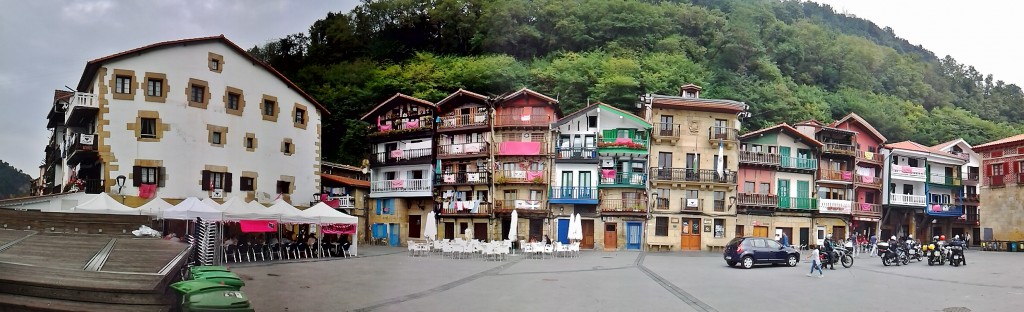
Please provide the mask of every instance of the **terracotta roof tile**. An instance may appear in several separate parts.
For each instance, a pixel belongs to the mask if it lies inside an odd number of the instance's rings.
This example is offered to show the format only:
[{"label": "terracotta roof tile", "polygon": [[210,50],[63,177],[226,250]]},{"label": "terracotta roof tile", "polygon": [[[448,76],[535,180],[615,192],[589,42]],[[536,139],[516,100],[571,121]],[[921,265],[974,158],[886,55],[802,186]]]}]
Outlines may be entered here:
[{"label": "terracotta roof tile", "polygon": [[737,113],[747,110],[748,106],[741,102],[729,100],[692,98],[672,96],[656,95],[652,95],[652,106],[662,108],[690,109],[693,110],[722,112]]},{"label": "terracotta roof tile", "polygon": [[332,182],[343,184],[349,186],[366,188],[370,188],[370,182],[368,181],[361,180],[340,176],[328,174],[321,173],[320,175],[322,178]]},{"label": "terracotta roof tile", "polygon": [[375,112],[384,106],[397,99],[402,99],[410,101],[419,103],[429,107],[432,109],[436,110],[436,106],[431,102],[410,96],[401,93],[397,93],[385,101],[383,101],[360,118],[365,121]]},{"label": "terracotta roof tile", "polygon": [[758,134],[767,132],[776,129],[781,129],[784,131],[788,131],[792,135],[797,137],[808,141],[819,147],[823,146],[823,144],[815,139],[807,136],[797,130],[793,127],[785,123],[781,123],[774,126],[750,132],[747,133],[740,136],[741,140],[748,137]]},{"label": "terracotta roof tile", "polygon": [[869,123],[861,117],[855,113],[852,112],[847,115],[841,119],[837,121],[832,123],[833,127],[849,120],[853,120],[860,124],[864,127],[872,134],[882,142],[887,141],[887,138],[879,132]]},{"label": "terracotta roof tile", "polygon": [[974,150],[977,151],[980,149],[990,148],[1010,143],[1015,143],[1019,141],[1024,141],[1024,134],[1021,134],[1009,137],[986,143],[976,146],[974,146]]}]

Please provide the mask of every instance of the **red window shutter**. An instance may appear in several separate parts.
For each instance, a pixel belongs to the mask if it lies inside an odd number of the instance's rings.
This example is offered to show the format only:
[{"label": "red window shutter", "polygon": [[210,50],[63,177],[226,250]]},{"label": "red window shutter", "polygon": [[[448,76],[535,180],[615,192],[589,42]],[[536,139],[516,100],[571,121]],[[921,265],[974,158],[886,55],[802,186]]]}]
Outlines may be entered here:
[{"label": "red window shutter", "polygon": [[985,171],[985,176],[991,177],[992,175],[992,164],[986,164],[984,165]]},{"label": "red window shutter", "polygon": [[209,189],[210,181],[211,171],[207,170],[203,170],[201,174],[202,174],[201,186],[201,190],[207,191],[211,190]]},{"label": "red window shutter", "polygon": [[142,167],[140,166],[133,166],[133,170],[132,183],[134,187],[138,187],[141,185],[142,177]]},{"label": "red window shutter", "polygon": [[1017,150],[1017,154],[1024,154],[1024,147],[1018,147]]}]

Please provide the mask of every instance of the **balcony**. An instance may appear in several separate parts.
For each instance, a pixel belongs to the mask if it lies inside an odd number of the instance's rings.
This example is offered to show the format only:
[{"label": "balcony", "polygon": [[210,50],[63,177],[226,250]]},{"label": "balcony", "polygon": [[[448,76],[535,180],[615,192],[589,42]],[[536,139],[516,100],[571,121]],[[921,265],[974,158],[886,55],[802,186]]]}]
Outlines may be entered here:
[{"label": "balcony", "polygon": [[444,145],[437,145],[437,156],[441,159],[484,157],[489,156],[489,150],[490,144],[486,142],[476,142],[472,143],[467,143]]},{"label": "balcony", "polygon": [[865,163],[869,164],[880,165],[884,164],[884,156],[879,153],[866,151],[856,150],[856,159],[857,163]]},{"label": "balcony", "polygon": [[796,157],[779,157],[781,169],[798,170],[812,171],[817,169],[817,159],[806,158]]},{"label": "balcony", "polygon": [[574,163],[598,163],[599,160],[596,147],[590,146],[592,147],[555,147],[555,159],[557,162]]},{"label": "balcony", "polygon": [[854,181],[853,177],[854,175],[852,171],[836,170],[819,170],[819,180],[826,180],[832,182],[840,182],[851,183]]},{"label": "balcony", "polygon": [[416,192],[431,192],[431,179],[409,179],[407,180],[393,180],[371,181],[371,193],[378,193],[393,192],[397,193]]},{"label": "balcony", "polygon": [[490,172],[455,172],[453,173],[447,173],[435,174],[434,183],[436,185],[484,185],[489,184]]},{"label": "balcony", "polygon": [[642,214],[646,217],[648,201],[642,199],[601,199],[599,206],[602,215],[637,215]]},{"label": "balcony", "polygon": [[848,200],[830,199],[817,199],[818,203],[818,209],[820,213],[837,214],[844,214],[848,215],[851,214],[853,202]]},{"label": "balcony", "polygon": [[437,132],[445,132],[457,130],[484,129],[489,129],[488,113],[474,113],[472,114],[460,114],[444,116],[439,117],[440,122],[438,124]]},{"label": "balcony", "polygon": [[739,193],[737,197],[737,205],[740,206],[754,207],[771,208],[776,208],[778,205],[778,199],[775,195],[769,194],[743,193]]},{"label": "balcony", "polygon": [[680,210],[684,212],[701,212],[703,208],[703,199],[687,198],[681,198]]},{"label": "balcony", "polygon": [[428,148],[418,149],[402,150],[400,149],[383,152],[374,153],[370,159],[370,166],[407,164],[429,164],[431,161],[432,149]]},{"label": "balcony", "polygon": [[548,175],[546,170],[495,170],[495,184],[520,183],[548,184]]},{"label": "balcony", "polygon": [[680,139],[681,135],[681,124],[667,123],[655,123],[653,128],[652,135],[655,140],[662,141],[674,142]]},{"label": "balcony", "polygon": [[65,124],[69,127],[86,125],[95,117],[99,110],[99,102],[95,94],[76,92],[69,100],[69,106],[65,113]]},{"label": "balcony", "polygon": [[529,115],[507,114],[498,114],[494,126],[497,127],[538,127],[547,129],[552,121],[550,115]]},{"label": "balcony", "polygon": [[77,186],[72,182],[72,191],[75,191],[76,187],[79,192],[83,191],[88,194],[99,194],[105,192],[105,185],[104,180],[100,179],[80,179],[77,181],[81,181],[81,186]]},{"label": "balcony", "polygon": [[320,202],[322,202],[327,205],[333,208],[338,209],[351,209],[355,207],[354,204],[355,202],[353,197],[349,195],[337,196],[325,196],[325,198],[321,198],[319,194],[314,194],[315,200],[310,202],[310,207]]},{"label": "balcony", "polygon": [[854,181],[855,185],[863,187],[868,187],[876,189],[881,189],[882,185],[882,178],[874,176],[868,175],[855,174]]},{"label": "balcony", "polygon": [[495,144],[499,146],[499,151],[495,154],[498,156],[535,156],[544,155],[547,151],[545,150],[546,144],[546,140],[541,140],[539,141],[502,141]]},{"label": "balcony", "polygon": [[727,127],[718,127],[714,126],[709,128],[709,133],[708,140],[712,145],[717,146],[719,142],[723,143],[728,147],[730,147],[738,141],[738,130]]},{"label": "balcony", "polygon": [[825,143],[822,150],[823,153],[826,153],[842,155],[853,156],[856,154],[856,150],[853,145],[848,144],[834,143]]},{"label": "balcony", "polygon": [[1005,176],[999,175],[996,175],[992,176],[986,176],[988,186],[995,188],[1004,187],[1005,185]]},{"label": "balcony", "polygon": [[507,199],[503,200],[496,200],[494,203],[494,212],[500,214],[506,214],[510,213],[514,210],[520,214],[543,215],[547,215],[548,211],[547,206],[547,201],[543,200],[511,199]]},{"label": "balcony", "polygon": [[720,184],[726,184],[735,186],[737,179],[736,172],[726,171],[719,175],[715,170],[680,168],[652,168],[651,173],[652,179],[656,182],[679,183],[697,183]]},{"label": "balcony", "polygon": [[655,209],[665,210],[669,209],[670,205],[670,199],[668,198],[655,198]]},{"label": "balcony", "polygon": [[913,206],[917,206],[921,207],[925,206],[926,202],[926,196],[922,195],[896,194],[890,192],[890,200],[889,204],[894,205]]},{"label": "balcony", "polygon": [[955,176],[947,176],[943,174],[939,173],[931,173],[928,177],[928,183],[935,184],[950,186],[960,186],[962,185],[960,177]]},{"label": "balcony", "polygon": [[891,165],[891,178],[897,178],[907,180],[917,181],[924,182],[926,179],[926,171],[924,167],[915,167],[903,165]]},{"label": "balcony", "polygon": [[928,215],[944,217],[959,217],[963,215],[963,207],[954,203],[934,202],[929,202],[925,210]]},{"label": "balcony", "polygon": [[979,183],[980,178],[978,173],[969,173],[963,178],[962,183],[965,185],[973,186],[977,186]]},{"label": "balcony", "polygon": [[976,225],[980,225],[980,218],[979,214],[975,213],[970,213],[970,212],[964,215],[963,215],[955,220],[955,223],[959,224]]},{"label": "balcony", "polygon": [[596,187],[575,187],[555,186],[551,188],[550,195],[550,202],[553,204],[598,204],[598,192]]},{"label": "balcony", "polygon": [[648,154],[648,140],[641,138],[601,138],[598,143],[598,152],[602,154]]},{"label": "balcony", "polygon": [[491,206],[489,203],[470,200],[468,201],[446,201],[437,204],[437,206],[441,212],[439,216],[485,216],[489,215]]},{"label": "balcony", "polygon": [[367,137],[374,141],[382,141],[392,139],[424,137],[429,137],[433,128],[433,117],[428,114],[424,115],[412,116],[386,120],[381,120],[380,124],[372,127],[371,132]]},{"label": "balcony", "polygon": [[972,205],[976,206],[976,205],[980,204],[980,196],[977,194],[965,194],[961,199],[964,205]]},{"label": "balcony", "polygon": [[95,134],[87,134],[73,133],[66,143],[67,145],[65,149],[67,156],[67,161],[69,166],[74,166],[78,164],[92,160],[98,157],[97,150],[97,139]]},{"label": "balcony", "polygon": [[965,161],[970,161],[970,157],[969,153],[952,151],[948,151],[946,152],[954,157],[955,157]]},{"label": "balcony", "polygon": [[739,151],[739,160],[738,158],[740,164],[758,165],[771,166],[779,166],[781,163],[780,159],[781,157],[777,154],[770,154],[761,152],[743,151]]},{"label": "balcony", "polygon": [[854,208],[852,214],[855,216],[871,218],[880,218],[881,216],[882,206],[878,204],[866,203],[854,203]]},{"label": "balcony", "polygon": [[647,179],[647,175],[644,173],[640,173],[616,172],[611,169],[601,169],[601,177],[598,186],[603,188],[606,187],[640,188],[646,187]]},{"label": "balcony", "polygon": [[796,197],[778,197],[778,209],[790,209],[807,211],[811,211],[818,210],[817,201],[818,199],[814,198]]}]

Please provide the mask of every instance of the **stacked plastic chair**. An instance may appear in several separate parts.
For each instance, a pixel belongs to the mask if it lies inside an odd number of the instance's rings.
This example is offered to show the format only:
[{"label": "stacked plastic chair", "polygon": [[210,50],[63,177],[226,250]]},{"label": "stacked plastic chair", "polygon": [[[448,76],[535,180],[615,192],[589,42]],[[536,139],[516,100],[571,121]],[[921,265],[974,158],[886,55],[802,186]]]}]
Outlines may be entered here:
[{"label": "stacked plastic chair", "polygon": [[192,245],[195,257],[193,262],[197,265],[213,265],[216,258],[215,253],[217,241],[217,230],[216,223],[203,221],[201,218],[197,218],[195,232],[191,240]]}]

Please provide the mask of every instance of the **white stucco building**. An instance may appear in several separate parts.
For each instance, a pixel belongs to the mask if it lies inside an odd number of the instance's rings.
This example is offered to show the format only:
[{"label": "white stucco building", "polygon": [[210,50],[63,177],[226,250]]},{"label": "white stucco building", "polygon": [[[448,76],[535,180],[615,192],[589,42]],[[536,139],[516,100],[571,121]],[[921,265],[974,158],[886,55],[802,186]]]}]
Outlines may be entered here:
[{"label": "white stucco building", "polygon": [[[149,198],[181,199],[190,196],[220,198],[237,196],[268,201],[280,197],[295,205],[305,206],[318,191],[320,159],[320,132],[322,116],[328,114],[323,106],[270,66],[254,58],[222,35],[157,43],[89,61],[74,92],[60,100],[56,94],[54,108],[50,113],[48,127],[54,130],[50,145],[59,150],[59,169],[47,173],[53,189],[67,191],[75,180],[89,192],[106,192],[124,195],[126,204],[136,207]],[[118,185],[118,176],[124,176],[123,188]]]}]

